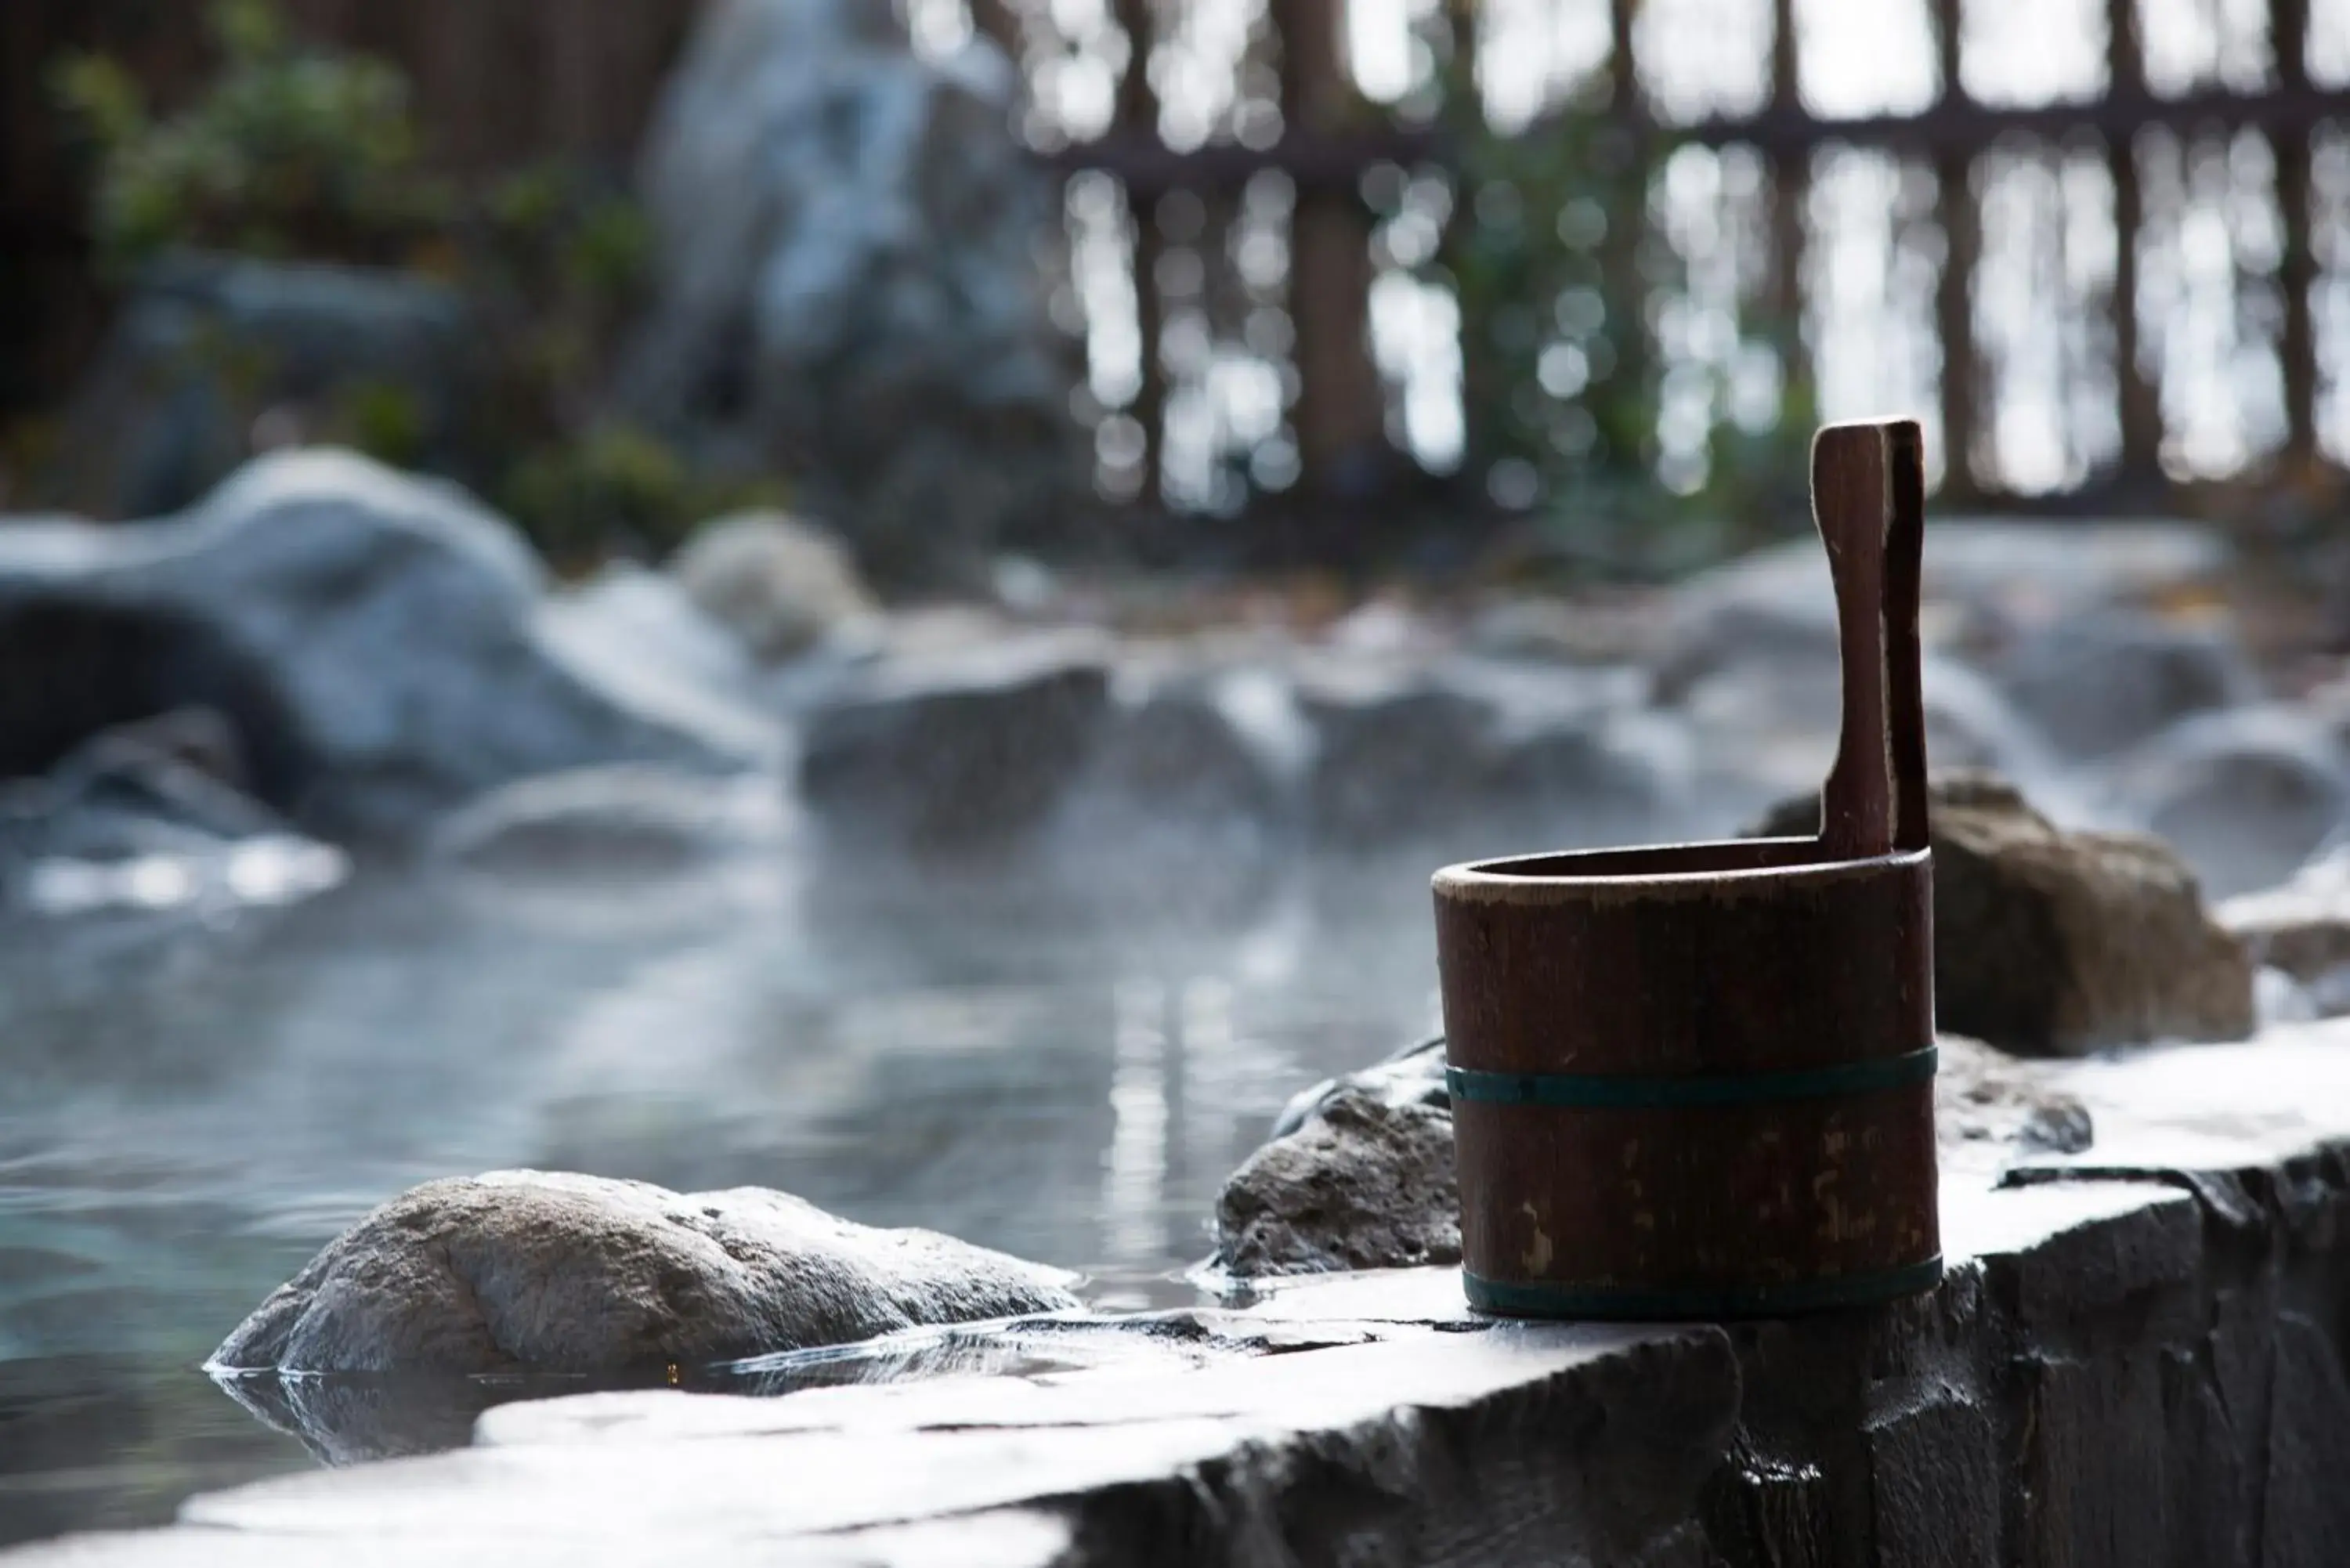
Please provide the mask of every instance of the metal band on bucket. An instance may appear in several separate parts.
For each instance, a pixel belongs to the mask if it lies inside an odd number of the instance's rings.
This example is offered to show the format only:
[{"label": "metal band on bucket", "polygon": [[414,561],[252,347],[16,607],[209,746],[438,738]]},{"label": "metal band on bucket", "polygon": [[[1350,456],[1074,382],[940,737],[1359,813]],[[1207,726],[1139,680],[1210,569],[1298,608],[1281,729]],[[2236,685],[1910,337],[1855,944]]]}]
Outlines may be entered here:
[{"label": "metal band on bucket", "polygon": [[1929,1082],[1937,1072],[1938,1050],[1931,1045],[1912,1054],[1825,1067],[1746,1074],[1664,1077],[1582,1074],[1517,1074],[1449,1067],[1445,1077],[1453,1100],[1487,1104],[1574,1108],[1670,1108],[1747,1106],[1867,1093]]},{"label": "metal band on bucket", "polygon": [[1464,1291],[1471,1306],[1480,1312],[1520,1317],[1664,1321],[1762,1317],[1877,1303],[1931,1290],[1942,1278],[1942,1259],[1938,1255],[1922,1262],[1896,1269],[1767,1284],[1682,1290],[1611,1287],[1492,1281],[1463,1270]]}]

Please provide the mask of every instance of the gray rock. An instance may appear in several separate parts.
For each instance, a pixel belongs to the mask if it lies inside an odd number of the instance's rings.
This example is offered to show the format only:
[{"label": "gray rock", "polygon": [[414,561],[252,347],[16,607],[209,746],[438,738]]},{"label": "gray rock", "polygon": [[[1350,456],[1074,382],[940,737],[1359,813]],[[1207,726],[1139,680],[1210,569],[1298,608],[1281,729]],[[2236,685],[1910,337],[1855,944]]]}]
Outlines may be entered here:
[{"label": "gray rock", "polygon": [[327,1247],[227,1337],[211,1361],[220,1370],[491,1374],[521,1371],[610,1372],[712,1364],[784,1350],[853,1342],[918,1324],[956,1323],[1076,1307],[1062,1274],[927,1231],[872,1230],[840,1220],[788,1195],[753,1188],[694,1195],[585,1176],[511,1171],[424,1184],[379,1208]]},{"label": "gray rock", "polygon": [[479,336],[461,298],[440,284],[403,272],[217,254],[178,254],[156,263],[139,277],[67,415],[63,476],[73,503],[107,516],[155,516],[188,506],[244,461],[259,437],[280,442],[314,440],[350,421],[356,404],[372,401],[406,426],[412,461],[447,472],[464,467],[468,418],[479,376]]},{"label": "gray rock", "polygon": [[1149,821],[1190,824],[1266,824],[1283,813],[1286,793],[1279,759],[1234,713],[1213,680],[1176,679],[1154,682],[1139,693],[1121,693],[1097,750],[1088,788],[1098,789]]},{"label": "gray rock", "polygon": [[1107,657],[1092,639],[1035,636],[934,658],[904,658],[878,666],[809,718],[798,774],[802,798],[825,826],[856,839],[920,851],[960,853],[1003,849],[1035,833],[1063,804],[1103,739],[1111,716]]},{"label": "gray rock", "polygon": [[1325,1080],[1292,1097],[1276,1119],[1270,1137],[1277,1140],[1297,1132],[1342,1090],[1366,1095],[1394,1108],[1420,1106],[1450,1110],[1446,1074],[1445,1036],[1439,1034],[1406,1046],[1373,1066],[1338,1077]]},{"label": "gray rock", "polygon": [[18,677],[0,689],[0,773],[39,773],[87,734],[182,707],[210,707],[230,721],[252,765],[254,792],[310,830],[336,837],[400,838],[473,794],[536,773],[617,762],[650,762],[712,772],[745,765],[752,737],[713,722],[702,706],[619,685],[540,623],[540,568],[513,531],[450,488],[415,480],[348,454],[317,450],[255,461],[183,518],[105,529],[67,521],[0,526],[0,658]]},{"label": "gray rock", "polygon": [[1233,1276],[1245,1277],[1458,1262],[1460,1257],[1459,1203],[1451,1110],[1416,1103],[1395,1104],[1375,1093],[1342,1085],[1324,1097],[1300,1128],[1259,1148],[1227,1182],[1217,1201],[1218,1262]]},{"label": "gray rock", "polygon": [[1309,677],[1300,690],[1300,707],[1318,738],[1305,789],[1309,825],[1318,837],[1346,848],[1405,842],[1473,829],[1490,838],[1496,826],[1556,836],[1563,823],[1591,836],[1639,820],[1678,799],[1688,763],[1653,717],[1619,712],[1605,683],[1550,670],[1526,680],[1511,669],[1463,665],[1401,672],[1325,670]]},{"label": "gray rock", "polygon": [[[2141,835],[2065,832],[2034,811],[2012,786],[1989,774],[1951,774],[1934,781],[1930,806],[1935,869],[1936,1006],[1939,1026],[2027,1054],[2077,1054],[2116,1044],[2163,1039],[2241,1039],[2253,1029],[2253,966],[2242,944],[2208,917],[2195,877],[2167,845]],[[1755,831],[1764,836],[1802,836],[1817,832],[1816,796],[1780,805]]]},{"label": "gray rock", "polygon": [[2067,753],[2080,757],[2106,757],[2160,732],[2186,717],[2254,701],[2259,695],[2260,681],[2241,645],[2223,626],[2174,620],[2137,611],[2110,611],[2059,618],[2022,637],[1996,662],[1997,676],[2024,713]]},{"label": "gray rock", "polygon": [[2224,897],[2273,886],[2291,875],[2350,814],[2350,759],[2338,737],[2319,719],[2287,707],[2263,706],[2208,714],[2186,721],[2128,753],[2115,764],[2111,784],[2113,801],[2128,818],[2177,845],[2216,896]]},{"label": "gray rock", "polygon": [[846,550],[829,534],[780,513],[751,513],[718,519],[700,527],[667,565],[670,574],[690,599],[763,662],[787,659],[878,615],[878,607]]},{"label": "gray rock", "polygon": [[1035,247],[1057,227],[1055,180],[1013,136],[1017,71],[983,40],[941,61],[917,58],[889,12],[858,0],[728,0],[708,8],[650,130],[642,183],[660,246],[657,306],[627,376],[629,399],[655,421],[751,462],[783,456],[871,571],[889,580],[978,580],[987,553],[1050,535],[1085,477],[1084,455],[1066,406],[1077,375],[1070,341],[1051,326]]}]

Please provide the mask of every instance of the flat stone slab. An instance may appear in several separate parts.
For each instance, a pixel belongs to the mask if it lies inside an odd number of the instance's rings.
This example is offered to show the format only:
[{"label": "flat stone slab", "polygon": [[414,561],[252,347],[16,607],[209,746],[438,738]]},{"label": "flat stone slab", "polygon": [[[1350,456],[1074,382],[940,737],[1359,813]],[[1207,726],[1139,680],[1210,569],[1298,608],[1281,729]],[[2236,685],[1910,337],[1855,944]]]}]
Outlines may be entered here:
[{"label": "flat stone slab", "polygon": [[2350,1532],[2350,1385],[2335,1332],[2350,1303],[2350,1022],[2281,1030],[2249,1044],[2158,1048],[2045,1069],[2095,1118],[2095,1143],[2075,1155],[2028,1152],[1945,1171],[1942,1213],[1948,1278],[1934,1294],[1875,1312],[1730,1326],[1492,1323],[1467,1312],[1452,1271],[1423,1270],[1290,1280],[1187,1328],[1219,1352],[1042,1372],[823,1387],[765,1399],[659,1391],[592,1395],[492,1409],[461,1451],[281,1479],[192,1500],[172,1530],[51,1542],[0,1559],[13,1565],[520,1564],[680,1561],[973,1564],[1597,1562],[1665,1565],[1754,1562],[2324,1563]]}]

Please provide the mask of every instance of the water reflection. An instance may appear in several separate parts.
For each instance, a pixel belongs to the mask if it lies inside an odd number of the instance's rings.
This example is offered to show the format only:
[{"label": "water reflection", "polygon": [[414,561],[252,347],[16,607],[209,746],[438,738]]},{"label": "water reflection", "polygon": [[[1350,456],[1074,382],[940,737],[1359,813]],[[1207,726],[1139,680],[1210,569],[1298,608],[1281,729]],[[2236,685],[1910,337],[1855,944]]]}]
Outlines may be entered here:
[{"label": "water reflection", "polygon": [[[332,1233],[393,1192],[430,1177],[527,1164],[572,1168],[690,1189],[771,1184],[874,1224],[924,1224],[1087,1273],[1103,1304],[1163,1305],[1194,1299],[1177,1276],[1208,1250],[1204,1222],[1217,1186],[1299,1084],[1374,1057],[1427,1023],[1433,1001],[1423,909],[1427,856],[1347,870],[1342,888],[1257,877],[1198,905],[1164,879],[1123,916],[1048,884],[920,882],[827,867],[644,888],[568,885],[563,899],[456,876],[369,875],[276,922],[203,934],[169,968],[149,962],[153,949],[14,944],[0,989],[0,1539],[163,1519],[184,1493],[311,1462],[307,1449],[242,1412],[197,1370],[218,1339]],[[400,1443],[462,1435],[476,1405],[545,1389],[297,1389],[334,1420],[301,1420],[282,1394],[244,1393],[287,1431],[349,1432],[389,1412]]]}]

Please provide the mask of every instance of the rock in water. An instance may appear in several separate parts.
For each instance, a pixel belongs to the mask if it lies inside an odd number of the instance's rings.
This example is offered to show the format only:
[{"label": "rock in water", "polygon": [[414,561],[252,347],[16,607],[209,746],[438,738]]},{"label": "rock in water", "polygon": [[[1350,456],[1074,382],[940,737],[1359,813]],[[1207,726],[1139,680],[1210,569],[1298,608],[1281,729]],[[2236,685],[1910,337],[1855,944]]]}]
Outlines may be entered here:
[{"label": "rock in water", "polygon": [[[2109,1045],[2167,1039],[2206,1041],[2242,1038],[2254,1028],[2253,966],[2242,945],[2206,914],[2196,877],[2165,843],[2143,835],[2062,831],[2031,807],[2012,786],[1990,774],[1953,774],[1934,781],[1930,801],[1935,891],[1936,1000],[1938,1025],[2025,1054],[2080,1054]],[[1782,803],[1755,831],[1765,836],[1804,836],[1818,831],[1815,796]]]},{"label": "rock in water", "polygon": [[1326,1096],[1299,1129],[1258,1149],[1228,1181],[1217,1201],[1218,1262],[1235,1276],[1260,1276],[1459,1262],[1461,1250],[1452,1122],[1450,1108],[1395,1101],[1344,1083]]},{"label": "rock in water", "polygon": [[803,799],[826,826],[868,844],[928,852],[969,853],[1003,850],[1034,831],[1064,802],[1098,745],[1111,717],[1107,659],[1091,639],[1039,636],[939,658],[910,658],[883,665],[812,717],[805,738],[800,774]]},{"label": "rock in water", "polygon": [[647,1184],[557,1173],[510,1171],[428,1183],[385,1203],[328,1245],[231,1334],[212,1357],[215,1369],[296,1373],[417,1371],[471,1375],[537,1370],[595,1373],[705,1365],[780,1351],[855,1342],[898,1329],[1076,1308],[1064,1274],[929,1231],[874,1230],[839,1219],[786,1194],[756,1189],[683,1195]]},{"label": "rock in water", "polygon": [[878,615],[878,607],[844,547],[827,534],[780,513],[749,513],[716,520],[701,527],[669,563],[668,570],[687,597],[714,621],[731,630],[755,658],[770,663],[792,658],[824,639]]},{"label": "rock in water", "polygon": [[0,774],[39,774],[90,733],[185,707],[210,708],[230,722],[252,766],[254,793],[310,830],[343,838],[404,838],[448,806],[516,778],[566,768],[638,762],[716,773],[746,765],[745,736],[704,723],[703,706],[668,708],[642,691],[621,691],[542,626],[541,570],[517,535],[452,489],[407,477],[348,453],[312,451],[257,460],[181,519],[104,528],[72,522],[16,523],[0,534]]},{"label": "rock in water", "polygon": [[650,420],[727,452],[784,454],[872,572],[892,580],[978,580],[990,550],[1046,543],[1083,483],[1086,463],[1066,400],[1078,377],[1070,342],[1053,327],[1034,248],[1057,227],[1055,181],[1013,134],[1017,70],[984,40],[938,61],[917,57],[889,8],[868,0],[726,0],[708,7],[649,133],[643,184],[660,247],[656,308],[627,376],[629,396]]}]

